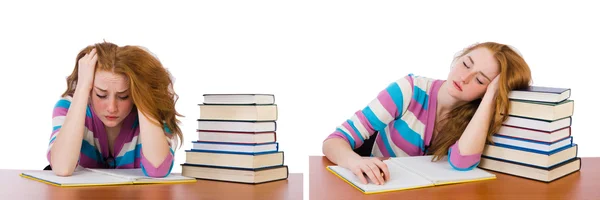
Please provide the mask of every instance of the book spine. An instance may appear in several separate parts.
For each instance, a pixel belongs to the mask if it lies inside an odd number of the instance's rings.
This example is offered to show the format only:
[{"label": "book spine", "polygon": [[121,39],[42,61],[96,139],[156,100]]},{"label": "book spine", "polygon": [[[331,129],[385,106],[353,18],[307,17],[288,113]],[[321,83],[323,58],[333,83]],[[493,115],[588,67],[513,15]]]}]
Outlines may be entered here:
[{"label": "book spine", "polygon": [[570,125],[569,127],[565,127],[554,131],[549,131],[539,130],[523,127],[516,126],[510,125],[501,125],[507,127],[520,129],[530,131],[538,132],[540,133],[551,134],[555,132],[560,131],[564,129],[570,129]]},{"label": "book spine", "polygon": [[267,154],[276,153],[279,151],[273,151],[275,150],[270,151],[254,152],[249,152],[231,151],[226,151],[208,150],[196,149],[192,149],[189,151],[196,152],[213,153],[221,153],[228,154],[226,153],[232,154],[249,155],[256,155]]},{"label": "book spine", "polygon": [[197,128],[197,132],[211,132],[227,134],[227,133],[242,134],[263,134],[276,133],[273,131],[266,131],[254,132],[248,131],[250,132],[236,131],[230,131],[216,130],[198,129]]}]

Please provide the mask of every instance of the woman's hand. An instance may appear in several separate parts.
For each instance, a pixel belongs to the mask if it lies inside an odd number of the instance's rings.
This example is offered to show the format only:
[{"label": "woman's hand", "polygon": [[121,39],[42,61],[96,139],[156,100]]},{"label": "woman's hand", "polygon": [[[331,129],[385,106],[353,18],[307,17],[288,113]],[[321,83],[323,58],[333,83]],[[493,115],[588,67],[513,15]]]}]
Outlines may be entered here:
[{"label": "woman's hand", "polygon": [[78,73],[77,88],[81,88],[86,90],[87,91],[91,91],[94,79],[95,67],[96,67],[97,59],[96,49],[94,48],[87,54],[80,59],[79,58],[78,65]]},{"label": "woman's hand", "polygon": [[365,173],[372,182],[378,185],[381,185],[385,183],[385,181],[389,180],[390,174],[387,165],[379,159],[374,157],[365,158],[362,157],[358,158],[354,158],[348,161],[346,166],[342,166],[352,171],[360,180],[364,184],[369,183],[365,177]]},{"label": "woman's hand", "polygon": [[499,85],[499,79],[500,75],[498,75],[488,84],[486,92],[484,95],[484,97],[486,96],[495,97],[498,91]]}]

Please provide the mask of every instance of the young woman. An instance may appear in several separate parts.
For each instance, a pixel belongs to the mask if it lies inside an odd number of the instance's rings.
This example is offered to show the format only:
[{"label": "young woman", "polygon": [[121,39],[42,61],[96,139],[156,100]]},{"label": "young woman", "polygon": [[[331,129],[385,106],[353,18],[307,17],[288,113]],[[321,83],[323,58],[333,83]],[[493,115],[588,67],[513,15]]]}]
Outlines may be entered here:
[{"label": "young woman", "polygon": [[174,150],[178,141],[175,137],[181,142],[183,138],[176,116],[182,116],[174,110],[177,96],[173,89],[170,74],[154,56],[144,49],[136,46],[120,46],[105,42],[86,47],[78,54],[73,72],[67,79],[67,89],[54,107],[52,121],[53,127],[47,154],[47,158],[54,173],[60,176],[70,176],[78,165],[88,168],[141,168],[145,175],[152,177],[164,177],[169,174],[173,166]]},{"label": "young woman", "polygon": [[[433,155],[436,161],[447,155],[448,161],[455,170],[469,170],[478,165],[486,140],[491,141],[490,136],[497,132],[501,125],[506,119],[509,108],[508,94],[510,90],[528,87],[531,81],[530,69],[524,59],[508,45],[490,42],[473,45],[463,50],[452,62],[452,68],[446,80],[438,80],[410,74],[392,83],[363,109],[358,111],[326,138],[323,144],[323,153],[331,161],[352,171],[363,183],[368,184],[364,174],[375,184],[383,184],[390,176],[386,164],[376,157],[416,156]],[[352,150],[360,146],[377,132],[370,158],[363,158]]]}]

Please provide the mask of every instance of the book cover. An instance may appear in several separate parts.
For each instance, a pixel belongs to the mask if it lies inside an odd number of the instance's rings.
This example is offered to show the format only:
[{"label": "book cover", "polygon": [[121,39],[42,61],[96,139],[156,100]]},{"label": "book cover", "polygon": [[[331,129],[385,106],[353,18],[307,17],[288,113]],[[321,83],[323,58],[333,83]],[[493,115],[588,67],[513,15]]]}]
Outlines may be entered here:
[{"label": "book cover", "polygon": [[272,94],[238,94],[203,94],[204,100],[203,104],[227,104],[248,105],[266,105],[275,103],[275,96]]},{"label": "book cover", "polygon": [[508,137],[517,138],[534,141],[544,142],[549,143],[553,143],[562,140],[571,136],[571,127],[568,127],[551,132],[534,130],[520,127],[516,127],[512,126],[502,125],[498,132],[494,135],[498,135]]},{"label": "book cover", "polygon": [[516,89],[510,92],[509,93],[509,99],[514,99],[534,101],[545,102],[550,102],[554,103],[563,101],[569,98],[571,94],[571,90],[568,88],[544,87],[546,86],[532,86],[522,89]]},{"label": "book cover", "polygon": [[510,109],[508,115],[518,116],[523,117],[536,119],[553,121],[559,119],[569,117],[573,115],[574,107],[574,100],[566,100],[559,102],[555,103],[541,102],[528,101],[524,100],[510,100]]},{"label": "book cover", "polygon": [[502,147],[513,148],[521,148],[533,152],[545,154],[550,154],[550,153],[559,149],[566,148],[571,146],[573,141],[573,137],[571,136],[555,142],[542,142],[523,139],[510,137],[499,135],[495,135],[491,137],[495,145]]},{"label": "book cover", "polygon": [[478,167],[484,169],[497,172],[529,179],[548,183],[557,180],[570,174],[579,171],[581,167],[581,159],[577,157],[571,159],[548,168],[537,167],[535,166],[525,165],[518,163],[494,158],[482,157],[480,163]]},{"label": "book cover", "polygon": [[233,132],[217,131],[213,131],[197,130],[198,136],[198,142],[218,142],[223,143],[246,144],[259,144],[272,143],[277,141],[277,136],[276,132]]},{"label": "book cover", "polygon": [[185,164],[189,165],[193,165],[209,167],[228,167],[236,169],[259,169],[269,167],[279,166],[284,165],[285,156],[283,151],[281,151],[270,153],[248,154],[236,153],[219,153],[199,151],[190,150],[186,150],[186,160]]},{"label": "book cover", "polygon": [[192,141],[193,145],[191,149],[195,151],[216,152],[233,152],[250,154],[261,153],[271,153],[279,151],[279,143],[277,142],[258,144],[252,144],[230,143],[212,142],[208,142]]},{"label": "book cover", "polygon": [[264,105],[245,105],[223,104],[199,104],[200,110],[200,115],[199,119],[204,120],[224,120],[247,121],[276,121],[278,118],[278,108],[276,104]]},{"label": "book cover", "polygon": [[577,157],[578,149],[578,145],[574,143],[569,146],[563,147],[547,153],[537,151],[533,151],[528,149],[516,147],[502,146],[495,145],[489,144],[486,145],[482,154],[482,157],[487,157],[510,161],[526,165],[535,166],[545,168],[547,168],[563,162],[572,158]]},{"label": "book cover", "polygon": [[198,123],[198,130],[209,131],[239,132],[275,132],[277,129],[277,121],[259,121],[253,120],[246,121],[240,120],[223,120],[197,119]]},{"label": "book cover", "polygon": [[551,121],[549,120],[545,120],[522,117],[509,115],[507,119],[503,124],[504,125],[515,127],[519,127],[532,130],[542,131],[549,132],[553,132],[557,130],[571,126],[572,122],[572,116]]},{"label": "book cover", "polygon": [[229,182],[237,183],[258,184],[287,179],[289,175],[288,165],[275,166],[257,169],[245,169],[226,167],[190,165],[190,164],[185,163],[181,164],[182,168],[182,174],[186,176],[193,177],[200,179],[209,180]]},{"label": "book cover", "polygon": [[516,89],[512,91],[515,92],[519,92],[538,93],[545,93],[560,94],[570,91],[570,89],[568,88],[549,87],[546,86],[529,86],[528,88],[520,89]]}]

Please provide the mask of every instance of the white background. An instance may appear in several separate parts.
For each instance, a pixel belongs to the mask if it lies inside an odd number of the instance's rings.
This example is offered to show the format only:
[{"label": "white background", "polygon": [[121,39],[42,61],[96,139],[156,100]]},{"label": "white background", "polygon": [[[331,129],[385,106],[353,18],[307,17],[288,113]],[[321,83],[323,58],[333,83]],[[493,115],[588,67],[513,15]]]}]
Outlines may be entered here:
[{"label": "white background", "polygon": [[[341,123],[368,103],[391,82],[409,73],[445,80],[453,54],[474,42],[494,41],[513,45],[521,51],[532,70],[535,85],[571,88],[575,107],[572,128],[575,143],[579,144],[579,157],[600,156],[599,141],[596,116],[598,109],[596,93],[599,46],[598,14],[596,5],[572,1],[567,4],[548,2],[541,3],[505,1],[493,4],[476,1],[428,2],[411,3],[391,1],[256,1],[209,1],[188,3],[118,2],[97,2],[19,1],[18,5],[0,4],[0,65],[1,105],[0,124],[2,137],[0,141],[1,169],[41,169],[48,164],[45,155],[51,128],[52,108],[66,87],[65,79],[74,67],[76,54],[85,46],[105,40],[120,45],[142,45],[155,53],[176,78],[175,88],[180,97],[176,109],[185,116],[181,124],[186,143],[176,154],[175,163],[180,164],[185,161],[184,152],[197,137],[195,130],[203,93],[274,93],[279,107],[278,138],[291,172],[308,174],[308,155],[321,155],[321,142]],[[178,164],[172,172],[181,172]]]}]

